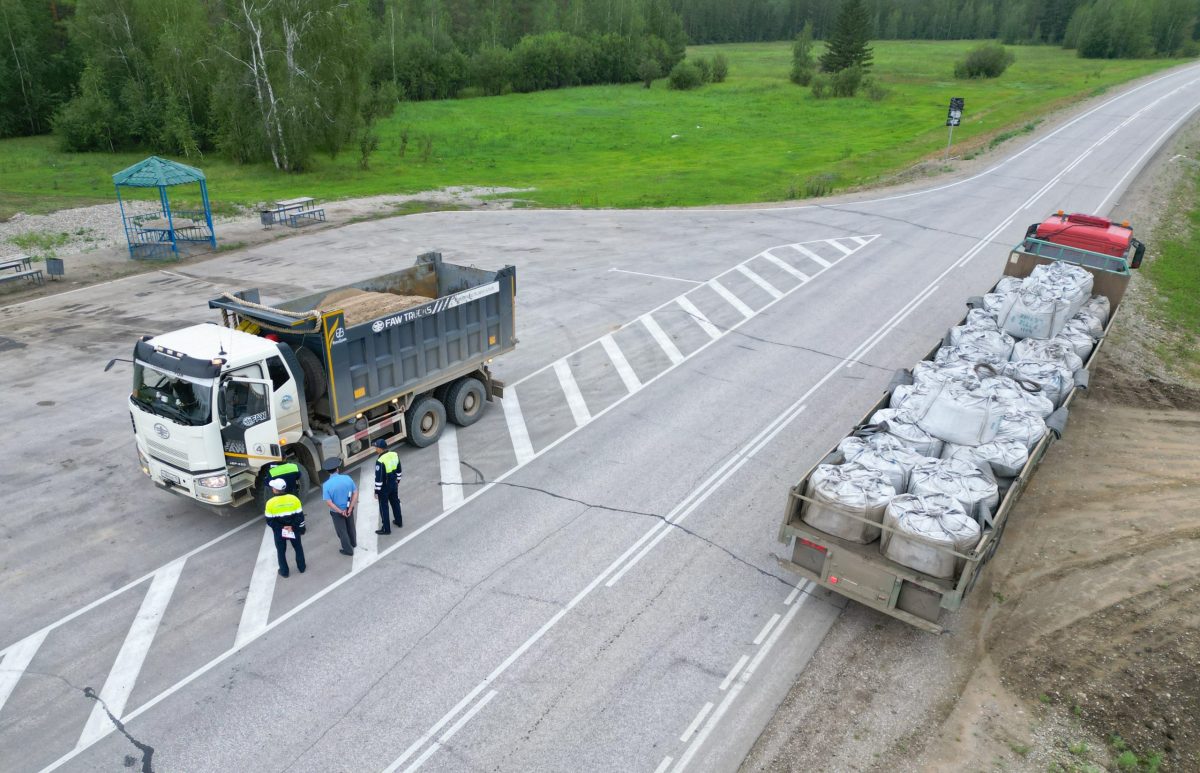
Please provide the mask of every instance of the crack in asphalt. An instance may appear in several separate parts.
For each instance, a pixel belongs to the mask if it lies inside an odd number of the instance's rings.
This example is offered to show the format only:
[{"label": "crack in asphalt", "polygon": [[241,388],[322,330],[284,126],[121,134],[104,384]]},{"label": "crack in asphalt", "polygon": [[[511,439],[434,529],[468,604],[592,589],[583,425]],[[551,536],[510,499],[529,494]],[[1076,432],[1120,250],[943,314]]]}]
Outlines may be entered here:
[{"label": "crack in asphalt", "polygon": [[[635,510],[590,502],[534,486],[503,481],[489,481],[483,473],[475,466],[460,460],[460,464],[475,473],[477,479],[469,483],[463,482],[463,486],[492,484],[539,493],[548,497],[581,505],[590,510],[598,510],[653,518],[661,521],[668,526],[696,539],[725,554],[736,562],[741,564],[764,576],[772,579],[791,589],[796,588],[796,584],[785,578],[759,566],[751,561],[738,555],[728,548],[690,529],[670,520],[664,515],[659,513]],[[460,485],[439,480],[439,485]]]}]

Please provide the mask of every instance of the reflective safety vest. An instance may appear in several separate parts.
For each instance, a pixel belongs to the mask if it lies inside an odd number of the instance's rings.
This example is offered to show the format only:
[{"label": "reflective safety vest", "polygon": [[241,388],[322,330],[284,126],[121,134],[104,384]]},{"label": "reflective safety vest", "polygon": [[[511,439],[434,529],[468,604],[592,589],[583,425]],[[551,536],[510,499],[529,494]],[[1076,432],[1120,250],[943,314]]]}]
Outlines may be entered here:
[{"label": "reflective safety vest", "polygon": [[302,512],[302,504],[299,498],[290,494],[283,494],[274,496],[268,500],[265,506],[264,514],[266,518],[282,517],[296,514]]},{"label": "reflective safety vest", "polygon": [[385,472],[389,474],[394,473],[399,465],[400,461],[398,454],[393,451],[388,451],[381,455],[378,460],[383,467]]},{"label": "reflective safety vest", "polygon": [[271,478],[279,477],[291,474],[299,474],[300,470],[297,464],[293,462],[288,462],[274,465],[269,468],[269,474]]}]

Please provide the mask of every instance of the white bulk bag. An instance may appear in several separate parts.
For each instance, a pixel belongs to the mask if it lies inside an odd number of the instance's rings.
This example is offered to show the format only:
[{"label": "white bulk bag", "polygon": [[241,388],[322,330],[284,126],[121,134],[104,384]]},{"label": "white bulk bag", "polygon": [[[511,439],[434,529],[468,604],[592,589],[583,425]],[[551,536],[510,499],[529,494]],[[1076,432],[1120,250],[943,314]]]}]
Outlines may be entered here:
[{"label": "white bulk bag", "polygon": [[1024,279],[1010,276],[1003,276],[997,283],[993,292],[1007,294],[1015,293],[1021,289]]},{"label": "white bulk bag", "polygon": [[1068,342],[1060,340],[1025,339],[1016,343],[1011,360],[1018,361],[1030,359],[1057,362],[1061,364],[1073,373],[1083,367],[1083,360]]},{"label": "white bulk bag", "polygon": [[1043,394],[1039,384],[1031,383],[1024,386],[1005,374],[981,379],[981,388],[996,398],[1006,410],[1028,410],[1039,414],[1045,419],[1056,409],[1052,399]]},{"label": "white bulk bag", "polygon": [[1011,298],[1015,296],[1015,291],[1008,292],[994,292],[983,295],[983,309],[988,312],[998,317],[1000,313],[1006,306]]},{"label": "white bulk bag", "polygon": [[1001,357],[996,353],[972,344],[964,344],[960,346],[941,346],[935,354],[934,363],[941,367],[948,367],[966,364],[972,366],[980,363],[992,366],[998,373],[1006,359]]},{"label": "white bulk bag", "polygon": [[1028,338],[1045,339],[1053,338],[1077,310],[1068,299],[1064,298],[1058,289],[1037,284],[1033,284],[1012,295],[998,313],[1001,329],[1018,339]]},{"label": "white bulk bag", "polygon": [[995,398],[980,387],[978,380],[963,381],[948,381],[931,387],[931,394],[922,406],[914,406],[914,416],[919,427],[940,440],[962,445],[977,445],[991,440],[995,434],[999,417],[1003,411]]},{"label": "white bulk bag", "polygon": [[912,469],[917,465],[928,460],[895,437],[884,433],[878,433],[864,438],[852,437],[845,439],[837,446],[847,463],[853,463],[880,473],[897,492],[906,491]]},{"label": "white bulk bag", "polygon": [[815,502],[806,502],[801,519],[807,524],[828,534],[853,542],[867,544],[879,537],[881,529],[846,515],[845,510],[875,523],[881,522],[886,504],[897,492],[879,473],[849,462],[842,465],[819,465],[809,479],[806,495]]},{"label": "white bulk bag", "polygon": [[954,347],[969,346],[992,354],[999,358],[1006,360],[1011,356],[1015,341],[1010,335],[997,329],[991,329],[964,325],[951,328],[949,332],[949,344]]},{"label": "white bulk bag", "polygon": [[1012,440],[1020,442],[1031,451],[1044,435],[1047,429],[1044,419],[1036,413],[1027,411],[1010,411],[1000,416],[994,439],[995,441]]},{"label": "white bulk bag", "polygon": [[998,487],[989,469],[986,475],[978,465],[971,461],[955,458],[943,458],[918,464],[911,473],[908,493],[918,495],[946,494],[956,499],[963,507],[966,514],[982,524],[989,523],[999,501]]},{"label": "white bulk bag", "polygon": [[987,310],[986,308],[973,308],[968,311],[965,322],[966,326],[976,328],[998,330],[998,319],[996,314]]},{"label": "white bulk bag", "polygon": [[1086,362],[1095,346],[1096,339],[1091,334],[1091,325],[1077,317],[1067,323],[1054,340],[1063,341],[1069,345],[1082,362]]},{"label": "white bulk bag", "polygon": [[1042,387],[1042,392],[1052,403],[1055,408],[1060,407],[1075,385],[1073,375],[1062,363],[1044,360],[1020,360],[1006,364],[1003,374],[1011,378],[1037,383]]},{"label": "white bulk bag", "polygon": [[930,457],[940,457],[943,442],[929,434],[919,427],[911,413],[901,410],[888,408],[877,411],[872,416],[870,420],[872,424],[878,424],[888,434],[894,437],[923,456]]},{"label": "white bulk bag", "polygon": [[974,377],[975,364],[966,362],[950,365],[940,365],[934,361],[924,360],[915,365],[911,371],[915,383],[922,383],[926,382],[939,383],[949,380],[957,379],[959,380]]},{"label": "white bulk bag", "polygon": [[1093,341],[1099,340],[1104,335],[1104,322],[1102,318],[1085,307],[1067,322],[1067,327],[1076,327],[1085,331]]},{"label": "white bulk bag", "polygon": [[942,458],[962,459],[982,468],[987,467],[995,477],[1016,477],[1024,467],[1029,457],[1029,450],[1022,441],[1013,440],[998,440],[972,447],[946,444],[943,449]]},{"label": "white bulk bag", "polygon": [[1111,305],[1109,300],[1106,296],[1100,295],[1094,295],[1080,310],[1089,313],[1100,319],[1102,325],[1107,325],[1111,312]]},{"label": "white bulk bag", "polygon": [[[911,569],[939,578],[948,579],[954,577],[960,560],[946,549],[968,554],[978,543],[981,531],[975,520],[967,516],[960,503],[952,497],[942,494],[924,496],[903,494],[892,499],[885,511],[884,524],[897,531],[884,531],[879,551],[887,558]],[[910,535],[925,540],[910,539]]]}]

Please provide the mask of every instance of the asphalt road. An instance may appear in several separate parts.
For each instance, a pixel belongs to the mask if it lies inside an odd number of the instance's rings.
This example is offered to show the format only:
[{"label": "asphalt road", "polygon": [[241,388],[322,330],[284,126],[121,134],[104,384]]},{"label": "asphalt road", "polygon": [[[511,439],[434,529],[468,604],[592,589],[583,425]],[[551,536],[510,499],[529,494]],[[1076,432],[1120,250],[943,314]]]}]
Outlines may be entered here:
[{"label": "asphalt road", "polygon": [[[791,208],[665,211],[523,211],[443,213],[361,223],[0,309],[0,412],[6,431],[0,455],[0,750],[1,770],[365,770],[734,770],[837,615],[841,603],[801,584],[777,565],[775,536],[788,487],[865,411],[898,367],[910,366],[961,316],[965,297],[986,291],[1027,224],[1056,209],[1105,212],[1146,159],[1199,104],[1200,68],[1188,66],[1088,104],[1078,115],[1031,136],[1007,158],[981,173],[909,192]],[[127,410],[128,369],[101,370],[109,358],[128,355],[137,336],[212,318],[205,302],[222,289],[258,286],[271,301],[395,270],[430,249],[455,262],[518,267],[518,349],[493,366],[512,389],[480,422],[425,450],[403,449],[405,530],[374,541],[369,507],[360,512],[360,550],[352,560],[341,555],[316,495],[309,501],[308,573],[276,579],[257,513],[216,514],[153,488],[138,471]]]}]

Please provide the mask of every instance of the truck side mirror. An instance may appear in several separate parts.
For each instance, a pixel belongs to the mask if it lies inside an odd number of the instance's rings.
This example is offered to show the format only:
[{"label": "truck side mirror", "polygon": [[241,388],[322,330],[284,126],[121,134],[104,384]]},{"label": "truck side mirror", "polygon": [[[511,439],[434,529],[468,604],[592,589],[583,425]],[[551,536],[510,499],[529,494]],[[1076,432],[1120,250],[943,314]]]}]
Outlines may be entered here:
[{"label": "truck side mirror", "polygon": [[226,427],[230,424],[227,419],[228,409],[228,399],[227,395],[228,389],[228,382],[222,382],[218,389],[218,414],[222,428]]},{"label": "truck side mirror", "polygon": [[1137,240],[1131,240],[1131,242],[1134,246],[1133,258],[1130,264],[1130,269],[1136,269],[1140,267],[1144,256],[1145,248],[1144,244]]}]

